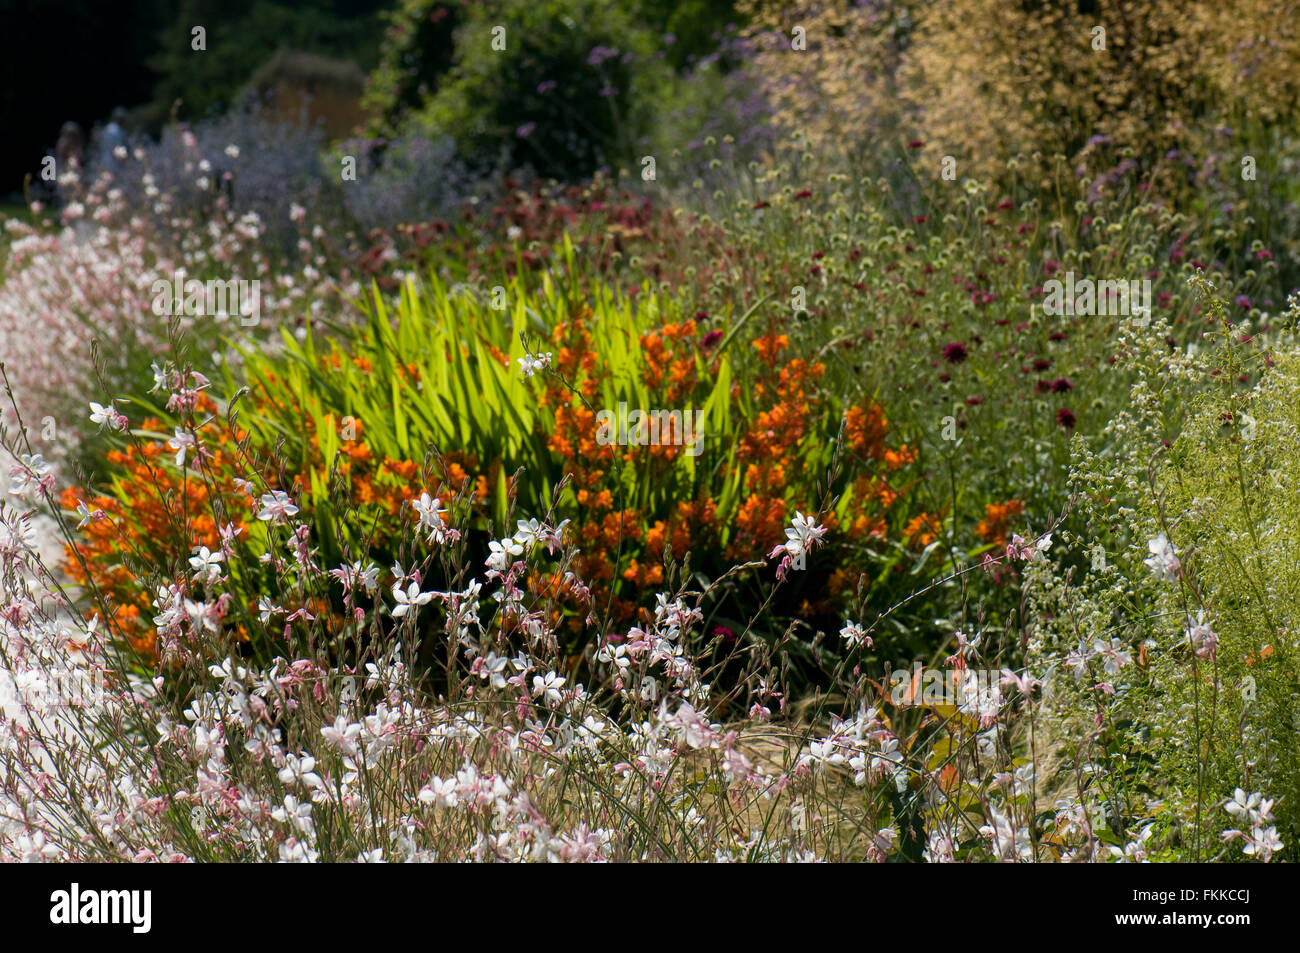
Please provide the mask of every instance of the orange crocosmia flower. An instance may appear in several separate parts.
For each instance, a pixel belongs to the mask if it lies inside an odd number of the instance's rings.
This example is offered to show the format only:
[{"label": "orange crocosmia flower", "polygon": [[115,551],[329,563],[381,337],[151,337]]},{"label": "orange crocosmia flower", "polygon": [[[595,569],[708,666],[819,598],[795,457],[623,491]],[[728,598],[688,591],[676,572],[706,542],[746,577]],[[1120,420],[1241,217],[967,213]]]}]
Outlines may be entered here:
[{"label": "orange crocosmia flower", "polygon": [[1274,648],[1270,645],[1265,645],[1257,655],[1253,654],[1246,657],[1246,662],[1249,667],[1254,667],[1274,654]]},{"label": "orange crocosmia flower", "polygon": [[887,525],[883,519],[877,516],[860,516],[851,523],[850,533],[852,537],[857,538],[876,536],[885,536],[887,531]]},{"label": "orange crocosmia flower", "polygon": [[908,464],[916,462],[917,457],[914,449],[906,446],[902,446],[896,450],[887,450],[885,454],[885,462],[889,470],[896,470]]},{"label": "orange crocosmia flower", "polygon": [[857,405],[850,407],[846,413],[845,433],[849,448],[856,454],[878,461],[885,458],[886,451],[884,439],[888,429],[888,423],[880,405],[873,404],[866,408]]},{"label": "orange crocosmia flower", "polygon": [[912,519],[903,530],[903,535],[908,538],[910,545],[925,547],[935,541],[940,530],[940,526],[935,516],[923,512]]},{"label": "orange crocosmia flower", "polygon": [[1006,546],[1007,534],[1011,522],[1025,511],[1025,503],[1015,498],[1002,503],[989,503],[985,505],[985,515],[976,528],[976,533],[983,541],[1001,546]]},{"label": "orange crocosmia flower", "polygon": [[789,339],[787,335],[774,333],[756,339],[752,344],[759,352],[761,358],[770,365],[774,365],[778,354],[789,345]]},{"label": "orange crocosmia flower", "polygon": [[666,526],[664,520],[657,520],[647,532],[646,537],[646,545],[648,552],[654,555],[662,554],[664,548],[666,537]]}]

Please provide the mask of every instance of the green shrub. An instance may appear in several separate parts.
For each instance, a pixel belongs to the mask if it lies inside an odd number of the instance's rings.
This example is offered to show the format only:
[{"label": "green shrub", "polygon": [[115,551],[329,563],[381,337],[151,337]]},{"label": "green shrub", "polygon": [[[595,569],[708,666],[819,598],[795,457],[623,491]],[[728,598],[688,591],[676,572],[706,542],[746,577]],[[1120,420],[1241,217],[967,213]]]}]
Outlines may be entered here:
[{"label": "green shrub", "polygon": [[[409,122],[436,135],[452,135],[463,152],[511,167],[527,165],[543,175],[573,180],[617,159],[631,157],[636,140],[649,129],[653,112],[671,76],[670,66],[654,58],[657,40],[630,9],[593,0],[494,0],[457,11],[454,52],[446,71],[429,77],[428,57],[415,46],[416,38],[431,27],[414,27],[430,14],[447,8],[441,4],[425,3],[406,6],[390,34],[389,47],[367,103],[377,116],[376,131],[394,131],[403,105],[410,107]],[[420,83],[418,104],[412,105],[411,82]],[[437,45],[430,56],[442,55]]]},{"label": "green shrub", "polygon": [[[1031,610],[1026,623],[1033,663],[1056,674],[1057,736],[1061,743],[1060,775],[1066,780],[1092,762],[1103,766],[1094,797],[1112,817],[1128,816],[1134,825],[1151,823],[1164,846],[1205,861],[1216,855],[1241,856],[1240,847],[1221,843],[1220,833],[1244,825],[1221,809],[1237,788],[1274,799],[1276,826],[1293,859],[1300,826],[1300,752],[1294,743],[1300,727],[1300,575],[1294,555],[1300,528],[1300,354],[1294,334],[1300,299],[1271,333],[1229,320],[1228,305],[1199,278],[1215,331],[1183,352],[1163,345],[1163,324],[1127,341],[1138,377],[1128,410],[1120,410],[1098,440],[1080,441],[1073,476],[1090,534],[1063,534],[1057,564],[1039,567],[1029,588]],[[1115,671],[1093,663],[1089,677],[1070,677],[1075,662],[1109,643],[1127,656]],[[1160,559],[1161,538],[1168,541],[1178,563]]]}]

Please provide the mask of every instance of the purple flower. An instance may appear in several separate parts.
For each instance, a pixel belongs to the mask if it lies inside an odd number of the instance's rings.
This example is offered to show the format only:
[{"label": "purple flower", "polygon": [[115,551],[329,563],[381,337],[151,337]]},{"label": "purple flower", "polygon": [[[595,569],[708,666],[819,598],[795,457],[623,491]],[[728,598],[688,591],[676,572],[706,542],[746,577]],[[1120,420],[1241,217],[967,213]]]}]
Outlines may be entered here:
[{"label": "purple flower", "polygon": [[605,61],[617,55],[617,50],[606,47],[598,44],[590,51],[587,61],[589,66],[597,67]]},{"label": "purple flower", "polygon": [[553,80],[547,80],[538,84],[537,89],[537,93],[540,95],[546,95],[553,91],[557,88],[557,82]]},{"label": "purple flower", "polygon": [[516,136],[520,138],[527,138],[535,131],[536,123],[530,121],[518,127],[516,131]]},{"label": "purple flower", "polygon": [[1238,307],[1248,311],[1252,307],[1250,299],[1245,295],[1240,295],[1234,300]]}]

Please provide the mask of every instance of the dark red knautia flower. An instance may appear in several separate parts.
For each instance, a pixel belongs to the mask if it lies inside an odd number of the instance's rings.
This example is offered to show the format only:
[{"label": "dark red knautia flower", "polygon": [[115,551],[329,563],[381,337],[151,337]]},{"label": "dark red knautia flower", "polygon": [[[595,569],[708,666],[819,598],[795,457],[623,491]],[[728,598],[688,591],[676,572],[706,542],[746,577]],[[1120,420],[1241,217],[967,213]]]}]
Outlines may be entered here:
[{"label": "dark red knautia flower", "polygon": [[1056,412],[1056,422],[1061,426],[1067,429],[1075,428],[1076,418],[1073,412],[1067,408],[1062,408]]},{"label": "dark red knautia flower", "polygon": [[957,364],[967,360],[968,352],[964,345],[958,342],[953,342],[944,346],[943,351],[943,356],[946,361],[951,364]]}]

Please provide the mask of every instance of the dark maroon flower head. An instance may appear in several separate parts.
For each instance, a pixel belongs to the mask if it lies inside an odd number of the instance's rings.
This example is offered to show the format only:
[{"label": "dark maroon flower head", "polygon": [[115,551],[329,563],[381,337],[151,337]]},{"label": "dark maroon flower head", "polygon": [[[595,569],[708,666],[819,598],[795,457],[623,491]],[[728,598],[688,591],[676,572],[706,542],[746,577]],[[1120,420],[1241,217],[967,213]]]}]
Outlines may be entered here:
[{"label": "dark maroon flower head", "polygon": [[908,149],[916,149],[924,147],[924,142],[920,140],[913,140],[908,143]]},{"label": "dark maroon flower head", "polygon": [[1044,358],[1035,359],[1033,366],[1035,371],[1039,371],[1040,372],[1048,369],[1051,365],[1051,360]]},{"label": "dark maroon flower head", "polygon": [[1056,420],[1059,425],[1067,429],[1073,429],[1076,423],[1076,419],[1074,413],[1067,408],[1063,408],[1057,411]]},{"label": "dark maroon flower head", "polygon": [[1051,392],[1051,383],[1041,379],[1036,382],[1035,388],[1038,394],[1045,394]]},{"label": "dark maroon flower head", "polygon": [[946,345],[943,349],[943,356],[946,361],[951,364],[957,364],[966,360],[968,355],[966,347],[962,344],[958,342],[953,342]]},{"label": "dark maroon flower head", "polygon": [[798,191],[794,196],[794,200],[800,200],[810,198],[813,194],[811,190],[805,190]]},{"label": "dark maroon flower head", "polygon": [[1067,378],[1062,377],[1054,380],[1051,384],[1051,390],[1055,393],[1063,393],[1072,390],[1074,386],[1072,382]]},{"label": "dark maroon flower head", "polygon": [[717,344],[723,336],[722,330],[714,330],[706,334],[701,343],[701,347],[706,350],[711,348]]}]

